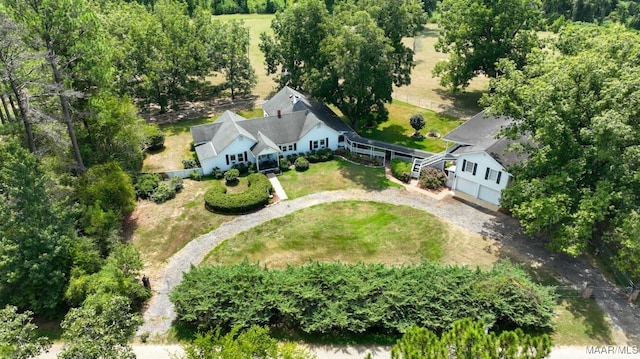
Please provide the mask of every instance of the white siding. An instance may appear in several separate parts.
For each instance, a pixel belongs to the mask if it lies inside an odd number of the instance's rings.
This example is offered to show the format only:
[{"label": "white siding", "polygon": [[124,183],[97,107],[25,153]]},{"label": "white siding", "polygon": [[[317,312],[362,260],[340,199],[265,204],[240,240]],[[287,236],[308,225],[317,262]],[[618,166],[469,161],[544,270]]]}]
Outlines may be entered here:
[{"label": "white siding", "polygon": [[[495,159],[485,152],[477,152],[475,153],[461,154],[456,161],[456,178],[454,191],[459,191],[499,206],[501,192],[507,185],[510,175]],[[475,175],[471,172],[464,171],[467,163],[475,163]],[[487,178],[487,170],[494,170],[498,172],[498,177],[494,178]]]},{"label": "white siding", "polygon": [[309,144],[310,141],[318,141],[329,138],[329,143],[328,147],[335,151],[338,147],[338,143],[339,133],[328,127],[324,125],[319,126],[321,127],[315,127],[311,130],[297,142],[297,152],[306,152],[310,151]]},{"label": "white siding", "polygon": [[241,136],[230,144],[221,152],[216,157],[205,160],[200,160],[204,174],[211,174],[214,168],[217,167],[224,171],[230,169],[235,163],[239,163],[236,156],[236,162],[231,161],[227,165],[227,156],[242,154],[247,153],[247,158],[244,162],[251,161],[249,162],[255,163],[255,159],[250,150],[255,142],[252,140]]}]

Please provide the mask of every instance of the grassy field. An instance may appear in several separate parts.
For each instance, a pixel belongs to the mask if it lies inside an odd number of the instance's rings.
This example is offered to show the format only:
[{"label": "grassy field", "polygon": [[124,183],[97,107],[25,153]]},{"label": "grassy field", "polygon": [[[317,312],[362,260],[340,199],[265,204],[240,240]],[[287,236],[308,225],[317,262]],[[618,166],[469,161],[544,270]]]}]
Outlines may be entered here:
[{"label": "grassy field", "polygon": [[385,178],[384,168],[370,168],[348,162],[337,157],[335,160],[327,162],[311,164],[309,170],[302,172],[298,172],[294,170],[289,170],[278,177],[288,197],[292,199],[321,191],[345,189],[357,189],[376,190],[383,189],[387,187],[401,187]]},{"label": "grassy field", "polygon": [[284,267],[289,264],[297,265],[312,261],[336,261],[351,262],[355,259],[364,262],[381,262],[393,264],[417,262],[424,260],[439,261],[443,254],[442,246],[447,239],[448,233],[446,224],[430,215],[408,207],[369,202],[342,202],[334,204],[316,206],[269,222],[239,235],[232,240],[224,242],[211,253],[205,263],[238,263],[245,259],[272,267]]},{"label": "grassy field", "polygon": [[[358,131],[362,136],[373,139],[389,142],[407,147],[419,149],[431,152],[440,152],[445,150],[446,144],[444,141],[438,138],[429,138],[425,136],[431,129],[435,129],[441,135],[445,135],[463,122],[454,117],[448,115],[427,110],[421,108],[401,101],[394,100],[393,103],[387,106],[390,112],[389,120],[380,124],[375,128],[362,128]],[[425,127],[420,131],[424,138],[418,139],[411,137],[415,131],[410,125],[409,120],[411,116],[418,113],[422,114],[426,123]]]}]

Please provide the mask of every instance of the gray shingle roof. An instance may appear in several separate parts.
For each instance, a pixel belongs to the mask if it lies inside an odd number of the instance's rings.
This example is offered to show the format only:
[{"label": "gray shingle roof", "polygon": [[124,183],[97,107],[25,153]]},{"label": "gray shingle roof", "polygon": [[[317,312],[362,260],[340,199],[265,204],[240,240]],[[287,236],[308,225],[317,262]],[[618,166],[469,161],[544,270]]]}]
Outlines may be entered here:
[{"label": "gray shingle roof", "polygon": [[214,147],[214,150],[217,154],[221,152],[239,136],[243,136],[257,143],[255,136],[242,127],[238,126],[238,122],[244,122],[246,119],[230,111],[226,111],[212,124],[207,124],[195,126],[192,126],[190,130],[196,146],[201,143],[211,141]]},{"label": "gray shingle roof", "polygon": [[259,130],[258,134],[257,132],[258,142],[251,150],[254,156],[258,156],[264,149],[271,149],[277,153],[281,152],[277,144],[272,141],[272,140],[265,136]]},{"label": "gray shingle roof", "polygon": [[504,127],[508,126],[512,121],[512,119],[504,116],[492,116],[483,111],[471,118],[448,134],[442,138],[448,141],[452,141],[463,145],[450,153],[458,154],[478,152],[485,152],[489,154],[504,167],[508,168],[513,165],[521,162],[529,156],[514,150],[511,146],[517,143],[523,143],[529,140],[524,137],[518,140],[512,140],[502,136],[496,137]]},{"label": "gray shingle roof", "polygon": [[306,110],[312,112],[317,118],[321,119],[328,126],[338,132],[353,132],[353,130],[332,111],[329,107],[324,104],[311,99],[299,92],[285,85],[276,95],[262,105],[264,111],[270,116],[277,116],[277,111],[280,110],[282,114]]},{"label": "gray shingle roof", "polygon": [[511,123],[512,119],[502,116],[491,116],[484,111],[479,113],[459,126],[442,138],[445,140],[455,142],[459,144],[480,146],[478,148],[487,148],[494,144],[498,139],[496,137],[502,128],[507,126]]}]

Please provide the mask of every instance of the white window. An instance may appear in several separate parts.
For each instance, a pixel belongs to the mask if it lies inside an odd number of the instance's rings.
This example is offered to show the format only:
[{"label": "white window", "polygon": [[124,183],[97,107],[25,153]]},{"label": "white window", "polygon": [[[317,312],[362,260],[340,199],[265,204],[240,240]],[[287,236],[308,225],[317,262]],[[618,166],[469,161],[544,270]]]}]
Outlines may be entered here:
[{"label": "white window", "polygon": [[236,155],[230,155],[230,161],[236,161]]},{"label": "white window", "polygon": [[289,144],[291,145],[288,145],[288,151],[293,151],[294,147],[293,149],[293,144]]},{"label": "white window", "polygon": [[244,162],[244,156],[241,152],[241,154],[238,154],[237,157],[239,162]]},{"label": "white window", "polygon": [[321,140],[320,141],[320,147],[323,148],[324,148],[325,144],[325,140],[323,139]]},{"label": "white window", "polygon": [[501,171],[496,170],[488,168],[487,169],[485,173],[485,180],[491,181],[497,183],[495,184],[500,184],[501,176]]},{"label": "white window", "polygon": [[317,149],[319,147],[318,145],[318,141],[313,141],[313,149]]},{"label": "white window", "polygon": [[465,162],[464,166],[463,171],[471,173],[475,172],[474,171],[474,169],[476,165],[474,162],[469,161],[465,161]]}]

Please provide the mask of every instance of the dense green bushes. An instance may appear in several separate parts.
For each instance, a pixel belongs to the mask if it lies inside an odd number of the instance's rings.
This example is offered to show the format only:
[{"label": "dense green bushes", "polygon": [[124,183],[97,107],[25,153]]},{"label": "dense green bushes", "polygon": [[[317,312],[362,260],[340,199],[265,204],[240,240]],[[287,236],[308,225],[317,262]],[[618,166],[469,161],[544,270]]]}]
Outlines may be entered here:
[{"label": "dense green bushes", "polygon": [[179,321],[198,330],[209,330],[220,327],[227,330],[235,326],[269,325],[311,334],[326,333],[338,334],[371,332],[389,334],[402,333],[414,324],[438,331],[446,330],[456,320],[468,317],[483,321],[489,325],[525,327],[539,329],[550,328],[554,305],[552,290],[532,283],[529,277],[519,268],[507,263],[499,263],[490,271],[473,270],[465,267],[444,266],[428,263],[417,265],[390,267],[378,264],[365,264],[315,263],[299,267],[292,266],[282,270],[267,270],[256,264],[243,263],[238,265],[195,268],[185,274],[183,282],[172,292],[171,299],[175,305]]},{"label": "dense green bushes", "polygon": [[305,171],[309,169],[309,161],[304,157],[301,156],[297,158],[294,163],[295,169],[298,171]]},{"label": "dense green bushes", "polygon": [[401,160],[396,158],[391,160],[391,170],[393,177],[394,177],[404,182],[408,183],[411,178],[412,167],[412,163]]},{"label": "dense green bushes", "polygon": [[447,178],[443,171],[432,167],[426,167],[420,172],[419,179],[419,184],[421,188],[436,190],[441,188],[445,186]]},{"label": "dense green bushes", "polygon": [[151,173],[149,174],[141,174],[136,178],[135,189],[137,197],[143,199],[149,199],[157,203],[162,203],[170,199],[174,199],[176,194],[183,188],[183,180],[178,177],[173,177],[166,181],[162,181],[160,175],[155,173]]},{"label": "dense green bushes", "polygon": [[269,198],[272,188],[271,184],[265,175],[257,173],[247,176],[249,187],[246,191],[241,193],[227,194],[225,185],[217,183],[205,193],[205,206],[208,210],[219,213],[231,214],[246,213],[263,207],[268,204]]}]

